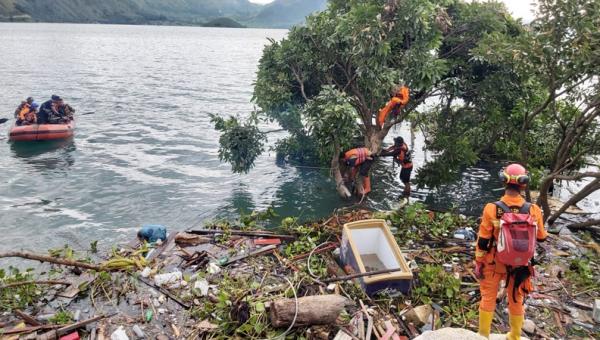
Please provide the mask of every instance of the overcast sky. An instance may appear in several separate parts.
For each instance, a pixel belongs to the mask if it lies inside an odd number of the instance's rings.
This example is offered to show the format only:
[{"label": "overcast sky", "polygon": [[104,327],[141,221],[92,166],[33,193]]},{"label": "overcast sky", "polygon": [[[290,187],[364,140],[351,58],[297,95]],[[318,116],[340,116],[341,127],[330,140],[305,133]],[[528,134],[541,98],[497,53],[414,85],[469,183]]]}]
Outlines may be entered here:
[{"label": "overcast sky", "polygon": [[[518,18],[522,18],[524,22],[528,22],[533,19],[533,15],[531,11],[532,8],[531,3],[535,3],[535,0],[502,0],[507,6],[514,16]],[[250,2],[264,4],[272,2],[274,0],[249,0]]]}]

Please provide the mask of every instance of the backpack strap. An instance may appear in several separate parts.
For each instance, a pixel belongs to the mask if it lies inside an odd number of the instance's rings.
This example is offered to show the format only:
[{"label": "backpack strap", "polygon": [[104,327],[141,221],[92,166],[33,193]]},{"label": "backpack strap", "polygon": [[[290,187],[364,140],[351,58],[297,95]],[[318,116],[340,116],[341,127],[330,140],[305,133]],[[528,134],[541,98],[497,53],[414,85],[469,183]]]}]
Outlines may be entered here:
[{"label": "backpack strap", "polygon": [[520,207],[519,213],[522,214],[530,214],[530,209],[532,204],[529,202],[525,202],[521,208]]},{"label": "backpack strap", "polygon": [[505,203],[501,201],[498,201],[493,203],[497,208],[496,216],[499,220],[501,218],[504,213],[510,213],[511,211],[510,207],[508,207]]}]

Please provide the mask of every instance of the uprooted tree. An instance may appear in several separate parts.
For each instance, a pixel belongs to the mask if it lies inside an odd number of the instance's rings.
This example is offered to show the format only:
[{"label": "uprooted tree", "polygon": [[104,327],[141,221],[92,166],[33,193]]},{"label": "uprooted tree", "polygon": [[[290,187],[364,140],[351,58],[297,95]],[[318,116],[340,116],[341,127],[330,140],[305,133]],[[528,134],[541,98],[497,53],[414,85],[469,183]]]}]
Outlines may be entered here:
[{"label": "uprooted tree", "polygon": [[[549,223],[554,222],[569,206],[578,202],[600,188],[600,178],[596,158],[600,153],[600,85],[598,76],[600,72],[600,2],[592,0],[539,0],[535,19],[519,34],[495,32],[487,35],[471,53],[471,65],[492,65],[501,77],[488,77],[475,81],[457,82],[458,86],[447,92],[437,107],[421,116],[420,124],[431,142],[429,147],[440,154],[435,161],[427,165],[419,178],[424,184],[438,184],[433,180],[441,178],[438,164],[443,163],[447,175],[452,168],[456,172],[462,166],[472,164],[479,158],[504,159],[521,162],[530,168],[534,178],[533,186],[540,189],[539,202]],[[557,180],[568,181],[589,180],[560,210],[551,213],[548,203],[548,191]],[[473,99],[465,100],[464,93],[474,93]]]},{"label": "uprooted tree", "polygon": [[[273,41],[263,51],[254,92],[254,101],[260,109],[247,122],[241,122],[236,118],[213,117],[217,129],[222,132],[220,153],[221,159],[230,162],[235,172],[247,172],[263,149],[262,139],[266,136],[257,130],[256,125],[259,120],[275,121],[290,134],[276,145],[278,154],[292,161],[330,164],[340,195],[347,197],[351,195],[343,185],[337,157],[341,151],[354,146],[357,140],[375,153],[381,150],[382,142],[392,127],[402,122],[413,112],[417,116],[416,109],[427,100],[443,95],[455,84],[468,78],[460,75],[464,68],[475,74],[478,67],[486,69],[479,77],[499,77],[496,69],[487,63],[472,65],[470,53],[488,33],[521,35],[519,24],[510,17],[503,5],[496,3],[471,3],[449,0],[366,0],[359,1],[331,0],[327,10],[309,17],[306,25],[292,28],[287,38],[279,42]],[[411,101],[399,114],[379,126],[374,122],[377,113],[390,97],[391,90],[399,84],[405,84],[411,88]],[[478,97],[478,93],[452,93],[456,99],[471,96]]]}]

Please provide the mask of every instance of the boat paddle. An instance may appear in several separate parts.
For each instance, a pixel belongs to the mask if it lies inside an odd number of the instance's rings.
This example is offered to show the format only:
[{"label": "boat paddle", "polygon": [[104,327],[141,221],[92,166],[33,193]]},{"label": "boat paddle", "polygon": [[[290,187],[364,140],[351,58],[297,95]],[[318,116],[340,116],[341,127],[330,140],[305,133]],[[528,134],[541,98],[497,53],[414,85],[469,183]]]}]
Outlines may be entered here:
[{"label": "boat paddle", "polygon": [[3,124],[9,120],[6,118],[0,118],[0,124]]}]

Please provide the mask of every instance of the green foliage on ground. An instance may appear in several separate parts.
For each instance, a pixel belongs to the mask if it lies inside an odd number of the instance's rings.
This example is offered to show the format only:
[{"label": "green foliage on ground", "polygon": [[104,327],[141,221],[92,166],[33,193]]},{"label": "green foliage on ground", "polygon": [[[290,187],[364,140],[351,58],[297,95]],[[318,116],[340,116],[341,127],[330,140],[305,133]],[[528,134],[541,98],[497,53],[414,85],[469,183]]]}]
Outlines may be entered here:
[{"label": "green foliage on ground", "polygon": [[[42,291],[38,285],[28,283],[30,284],[22,284],[14,287],[0,288],[0,311],[5,311],[9,312],[15,309],[24,309],[36,303],[42,296]],[[6,270],[4,269],[0,269],[0,287],[12,284],[33,281],[34,279],[33,269],[28,269],[25,271],[20,271],[18,268],[10,267]]]},{"label": "green foliage on ground", "polygon": [[388,220],[395,229],[394,233],[396,240],[400,246],[405,246],[411,243],[416,243],[423,241],[439,240],[448,237],[454,230],[464,227],[473,227],[475,223],[473,220],[452,212],[438,213],[429,211],[423,203],[417,202],[416,203],[408,205],[399,210],[386,214],[376,213],[374,217],[380,217]]}]

